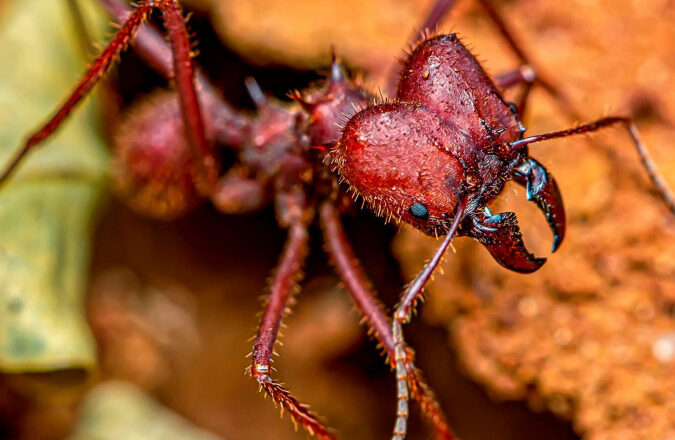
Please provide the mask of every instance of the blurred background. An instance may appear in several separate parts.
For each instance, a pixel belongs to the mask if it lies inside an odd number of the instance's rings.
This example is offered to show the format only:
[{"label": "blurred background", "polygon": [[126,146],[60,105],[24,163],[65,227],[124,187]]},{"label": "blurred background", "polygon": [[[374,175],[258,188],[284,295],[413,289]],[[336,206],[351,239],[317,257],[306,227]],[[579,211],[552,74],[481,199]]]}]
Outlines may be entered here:
[{"label": "blurred background", "polygon": [[[109,133],[117,115],[107,104],[111,95],[97,95],[80,108],[55,139],[38,152],[0,194],[0,439],[306,439],[258,392],[256,384],[244,374],[267,281],[281,251],[285,234],[277,227],[272,209],[246,216],[224,216],[206,204],[180,220],[161,222],[140,217],[110,195],[106,179]],[[675,439],[675,219],[652,194],[626,134],[615,128],[599,135],[534,144],[530,152],[555,175],[565,199],[570,224],[566,241],[556,255],[549,256],[551,237],[541,212],[511,185],[492,210],[517,212],[527,246],[536,254],[551,257],[539,272],[526,276],[509,273],[494,262],[485,250],[466,239],[455,240],[456,253],[449,253],[416,320],[405,332],[454,429],[463,439]],[[352,74],[362,74],[370,89],[382,88],[433,2],[408,0],[340,1],[191,0],[183,2],[199,47],[197,61],[234,107],[253,110],[242,81],[253,75],[265,91],[279,99],[324,77],[332,43]],[[586,121],[618,112],[634,114],[648,146],[671,187],[675,187],[675,2],[671,0],[573,0],[566,2],[494,1],[537,67],[562,87]],[[311,254],[298,303],[286,324],[275,376],[325,418],[343,440],[386,438],[394,417],[394,377],[359,324],[359,317],[323,253],[320,232],[314,228]],[[95,0],[78,0],[81,23],[66,0],[0,0],[0,149],[2,164],[24,136],[49,114],[78,80],[91,53],[82,42],[80,22],[99,43],[110,30],[108,19]],[[391,308],[403,286],[431,254],[437,242],[409,228],[398,230],[363,210],[346,220],[347,232],[384,303]],[[514,68],[517,60],[480,6],[469,0],[459,0],[440,30],[457,32],[492,75]],[[171,84],[151,71],[130,49],[107,83],[123,114],[134,103]],[[574,125],[547,94],[535,88],[524,123],[531,135]],[[414,406],[410,439],[432,438]]]}]

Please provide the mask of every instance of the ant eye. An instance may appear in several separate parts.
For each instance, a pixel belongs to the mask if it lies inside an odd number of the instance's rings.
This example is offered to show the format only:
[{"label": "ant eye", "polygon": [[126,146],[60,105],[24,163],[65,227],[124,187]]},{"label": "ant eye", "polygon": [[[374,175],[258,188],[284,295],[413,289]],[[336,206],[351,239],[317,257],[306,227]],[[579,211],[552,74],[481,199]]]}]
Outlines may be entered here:
[{"label": "ant eye", "polygon": [[419,219],[425,219],[429,216],[429,212],[426,206],[420,203],[415,203],[410,207],[409,212],[415,217]]}]

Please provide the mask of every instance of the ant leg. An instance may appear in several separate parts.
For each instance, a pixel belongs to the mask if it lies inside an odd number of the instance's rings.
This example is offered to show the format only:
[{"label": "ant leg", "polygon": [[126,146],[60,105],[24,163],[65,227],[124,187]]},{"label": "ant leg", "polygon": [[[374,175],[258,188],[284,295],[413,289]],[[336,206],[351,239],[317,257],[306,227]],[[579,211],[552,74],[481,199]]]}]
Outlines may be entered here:
[{"label": "ant leg", "polygon": [[64,103],[48,121],[33,134],[29,138],[0,175],[0,185],[6,182],[29,151],[50,137],[111,66],[120,53],[129,43],[138,29],[146,20],[149,13],[156,7],[162,11],[172,48],[176,83],[180,98],[181,108],[185,122],[187,136],[200,169],[199,175],[195,175],[195,182],[200,191],[207,194],[217,178],[217,163],[211,147],[205,137],[201,113],[194,84],[194,72],[191,60],[191,46],[180,7],[176,0],[164,0],[157,2],[153,0],[145,0],[131,13],[111,42],[97,57],[75,89]]},{"label": "ant leg", "polygon": [[209,194],[212,187],[216,182],[218,174],[218,165],[211,145],[206,138],[202,115],[194,80],[194,69],[192,61],[192,48],[185,22],[180,5],[177,0],[166,0],[155,3],[155,0],[150,0],[149,4],[155,4],[161,11],[173,53],[173,60],[176,85],[179,95],[187,137],[193,150],[193,154],[199,170],[193,177],[197,188],[202,194]]},{"label": "ant leg", "polygon": [[0,185],[4,184],[30,150],[48,138],[56,130],[72,111],[75,107],[93,87],[101,76],[106,72],[115,58],[127,44],[140,25],[146,20],[148,12],[153,8],[145,2],[133,12],[122,26],[110,44],[96,59],[80,82],[67,100],[56,112],[50,120],[29,137],[22,147],[11,160],[0,175]]},{"label": "ant leg", "polygon": [[249,372],[267,394],[271,396],[274,402],[281,405],[282,410],[288,410],[295,424],[299,422],[307,431],[323,440],[335,440],[335,438],[311,411],[280,384],[276,382],[270,377],[272,356],[283,317],[293,300],[293,293],[298,290],[298,282],[302,275],[302,270],[308,251],[309,233],[307,229],[307,209],[304,202],[304,195],[300,190],[293,193],[283,193],[277,196],[277,211],[281,226],[288,228],[288,237],[273,279],[260,324],[252,354],[252,362]]},{"label": "ant leg", "polygon": [[[449,13],[456,4],[456,0],[437,0],[427,15],[420,28],[414,31],[409,40],[411,45],[419,42],[419,38],[426,38],[430,32],[434,32],[438,27],[443,18]],[[397,85],[400,74],[400,63],[396,63],[391,69],[387,77],[386,88],[392,95],[396,95]]]},{"label": "ant leg", "polygon": [[214,205],[220,212],[228,214],[241,214],[254,212],[262,208],[268,201],[268,189],[265,183],[253,178],[248,177],[244,169],[240,167],[236,167],[227,171],[225,175],[219,179],[215,186],[211,196],[211,200]]},{"label": "ant leg", "polygon": [[[203,104],[205,97],[209,97],[209,105],[214,123],[214,140],[222,144],[237,148],[242,146],[245,135],[245,129],[248,124],[247,118],[232,108],[222,97],[218,90],[208,79],[200,69],[195,67],[195,80],[200,98]],[[157,30],[150,26],[145,26],[139,29],[134,39],[133,49],[152,68],[157,72],[167,78],[173,78],[174,74],[171,49],[170,45]],[[131,10],[127,5],[117,0],[98,0],[113,18],[123,23]]]},{"label": "ant leg", "polygon": [[636,126],[630,117],[616,116],[612,117],[606,117],[577,127],[550,133],[541,134],[514,141],[508,144],[508,148],[512,149],[533,143],[539,142],[550,139],[564,137],[597,131],[600,129],[613,125],[620,124],[626,129],[632,140],[635,148],[642,164],[657,193],[671,212],[675,215],[675,196],[668,186],[664,178],[659,172],[657,167],[643,142]]},{"label": "ant leg", "polygon": [[435,30],[438,26],[444,17],[451,11],[455,4],[457,0],[437,0],[433,7],[430,11],[422,25],[421,30],[423,33],[426,30]]},{"label": "ant leg", "polygon": [[494,79],[495,84],[499,89],[503,91],[520,84],[531,85],[535,83],[536,77],[536,72],[528,65],[524,65],[513,70],[497,75]]},{"label": "ant leg", "polygon": [[531,90],[535,83],[537,78],[536,72],[528,65],[523,65],[516,69],[499,75],[494,78],[494,82],[499,89],[503,91],[520,84],[524,84],[524,87],[515,105],[518,111],[518,117],[522,120],[524,117],[526,106]]},{"label": "ant leg", "polygon": [[[138,30],[134,40],[134,49],[153,70],[170,79],[174,75],[171,49],[169,44],[159,32],[150,26],[146,26]],[[99,0],[102,6],[107,10],[109,15],[115,20],[119,22],[124,22],[133,10],[133,8],[119,0]],[[206,80],[202,73],[198,71],[196,74],[197,80],[201,84],[201,80]]]},{"label": "ant leg", "polygon": [[413,280],[403,293],[400,301],[393,315],[392,326],[392,333],[394,340],[394,345],[398,398],[398,411],[393,433],[392,440],[404,440],[407,431],[408,405],[407,406],[408,394],[407,385],[404,379],[406,369],[405,365],[406,359],[404,348],[405,342],[401,325],[409,322],[416,303],[422,292],[423,287],[428,281],[448,247],[462,219],[466,205],[468,199],[464,198],[457,208],[453,222],[448,231],[445,238],[434,254],[431,260],[427,262],[423,269]]},{"label": "ant leg", "polygon": [[[355,304],[363,315],[363,321],[367,324],[369,331],[375,338],[390,362],[392,369],[396,368],[395,359],[395,345],[390,322],[386,315],[358,261],[344,231],[339,213],[333,204],[326,201],[320,208],[320,223],[324,233],[326,247],[330,257]],[[399,383],[403,383],[407,392],[409,382],[412,397],[419,401],[423,413],[430,421],[436,430],[439,439],[450,440],[454,438],[433,392],[422,376],[421,371],[414,366],[414,352],[411,348],[403,346],[404,353],[403,372],[396,373],[401,375]],[[407,402],[398,406],[397,413],[407,411]]]},{"label": "ant leg", "polygon": [[566,116],[573,120],[578,120],[582,119],[581,114],[573,106],[571,102],[560,88],[537,68],[516,40],[512,32],[491,0],[477,0],[481,5],[495,25],[523,66],[528,66],[533,72],[537,72],[534,80],[536,84],[540,86],[555,100],[559,103],[561,109]]},{"label": "ant leg", "polygon": [[[111,137],[114,131],[115,123],[119,118],[121,103],[121,99],[111,85],[107,78],[103,78],[99,84],[99,98],[101,102],[100,108],[103,130],[106,137]],[[83,61],[88,63],[92,57],[96,55],[96,51],[93,38],[80,6],[80,0],[67,0],[68,6],[75,31],[78,38],[78,48]]]}]

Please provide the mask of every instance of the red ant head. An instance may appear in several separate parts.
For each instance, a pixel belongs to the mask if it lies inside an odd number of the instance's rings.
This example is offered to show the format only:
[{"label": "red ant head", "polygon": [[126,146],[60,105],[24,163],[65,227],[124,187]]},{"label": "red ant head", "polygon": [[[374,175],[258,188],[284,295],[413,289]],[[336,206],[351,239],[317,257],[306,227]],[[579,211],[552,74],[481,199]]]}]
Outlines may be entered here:
[{"label": "red ant head", "polygon": [[524,131],[512,106],[505,101],[475,58],[453,34],[427,38],[415,47],[404,64],[395,102],[371,106],[356,114],[346,125],[340,139],[331,150],[330,157],[342,178],[348,182],[352,191],[362,196],[376,213],[405,221],[428,234],[446,234],[460,200],[467,200],[466,209],[459,224],[458,234],[472,237],[482,243],[499,263],[516,272],[531,272],[538,269],[545,260],[534,256],[525,249],[514,213],[492,214],[486,206],[499,195],[507,181],[512,179],[527,187],[528,198],[536,203],[544,212],[554,235],[554,251],[561,242],[565,231],[565,215],[559,192],[554,180],[541,164],[528,157],[527,148],[518,147],[514,141],[521,139]]},{"label": "red ant head", "polygon": [[432,113],[417,105],[385,104],[365,109],[351,119],[343,131],[341,139],[331,151],[331,157],[341,176],[349,183],[352,190],[364,198],[373,210],[379,214],[407,222],[429,234],[443,234],[447,229],[466,186],[464,180],[464,167],[459,159],[445,150],[447,142],[466,142],[453,131],[442,125]]}]

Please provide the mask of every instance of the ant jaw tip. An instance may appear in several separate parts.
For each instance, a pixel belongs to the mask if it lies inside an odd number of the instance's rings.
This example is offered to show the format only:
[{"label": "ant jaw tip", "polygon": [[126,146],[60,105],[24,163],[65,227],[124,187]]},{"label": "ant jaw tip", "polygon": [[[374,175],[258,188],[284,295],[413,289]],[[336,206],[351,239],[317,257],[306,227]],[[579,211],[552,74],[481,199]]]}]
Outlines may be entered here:
[{"label": "ant jaw tip", "polygon": [[562,242],[562,238],[560,235],[556,234],[554,234],[553,241],[552,249],[552,253],[555,253],[559,248]]},{"label": "ant jaw tip", "polygon": [[546,263],[547,259],[546,257],[535,257],[530,259],[528,265],[522,265],[517,267],[511,266],[503,266],[508,269],[518,273],[524,274],[528,274],[533,273],[537,271]]},{"label": "ant jaw tip", "polygon": [[507,265],[500,262],[503,266],[512,271],[523,274],[528,274],[533,273],[537,271],[546,263],[547,259],[546,257],[534,257],[528,260],[526,264],[521,264],[517,266]]}]

